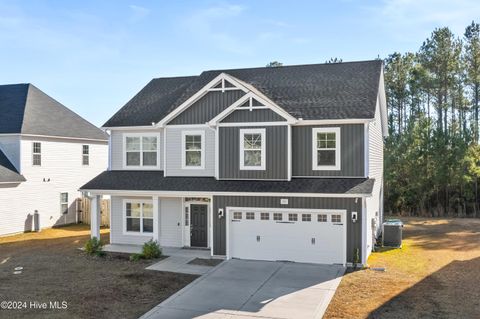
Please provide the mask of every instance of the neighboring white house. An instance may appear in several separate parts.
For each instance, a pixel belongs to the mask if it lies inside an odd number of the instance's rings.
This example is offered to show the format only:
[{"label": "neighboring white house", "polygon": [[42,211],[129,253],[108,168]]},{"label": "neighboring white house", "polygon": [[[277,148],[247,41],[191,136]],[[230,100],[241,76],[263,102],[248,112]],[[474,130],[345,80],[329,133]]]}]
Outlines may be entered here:
[{"label": "neighboring white house", "polygon": [[78,188],[108,167],[108,135],[41,91],[31,84],[0,85],[0,235],[29,231],[35,228],[43,228],[77,222],[76,198],[82,197]]}]

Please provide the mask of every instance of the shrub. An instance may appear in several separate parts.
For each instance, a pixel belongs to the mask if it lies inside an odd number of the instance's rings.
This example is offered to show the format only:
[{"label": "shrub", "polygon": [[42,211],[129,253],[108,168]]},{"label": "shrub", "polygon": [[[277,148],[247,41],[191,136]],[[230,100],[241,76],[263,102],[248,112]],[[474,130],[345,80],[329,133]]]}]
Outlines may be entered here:
[{"label": "shrub", "polygon": [[143,258],[147,259],[151,259],[160,257],[162,253],[157,241],[150,240],[144,244],[142,248],[142,254]]},{"label": "shrub", "polygon": [[104,254],[103,249],[103,245],[102,241],[95,237],[93,237],[86,242],[84,246],[84,249],[87,254],[92,255],[103,256]]},{"label": "shrub", "polygon": [[131,262],[132,261],[138,261],[143,258],[143,255],[142,254],[134,253],[135,254],[131,254],[129,258]]}]

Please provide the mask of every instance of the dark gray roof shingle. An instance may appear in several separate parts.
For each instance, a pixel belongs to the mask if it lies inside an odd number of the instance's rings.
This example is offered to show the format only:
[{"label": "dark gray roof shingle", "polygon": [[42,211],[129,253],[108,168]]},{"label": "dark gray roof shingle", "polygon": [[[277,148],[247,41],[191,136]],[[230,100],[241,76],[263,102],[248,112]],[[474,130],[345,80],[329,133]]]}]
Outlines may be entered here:
[{"label": "dark gray roof shingle", "polygon": [[159,121],[221,73],[226,73],[252,85],[296,118],[302,118],[306,120],[331,119],[361,119],[374,118],[382,66],[382,61],[378,60],[369,61],[334,63],[291,66],[206,71],[198,76],[190,77],[154,79],[108,121],[104,125],[105,127],[147,125]]},{"label": "dark gray roof shingle", "polygon": [[31,84],[14,84],[12,85],[0,85],[0,134],[5,133],[14,133],[66,137],[108,140],[108,135],[104,132],[43,92]]},{"label": "dark gray roof shingle", "polygon": [[148,191],[216,192],[222,192],[295,193],[343,194],[370,194],[375,180],[366,178],[295,178],[290,181],[226,180],[216,180],[212,177],[163,177],[163,171],[105,171],[80,188],[84,190],[113,190]]},{"label": "dark gray roof shingle", "polygon": [[26,179],[21,175],[19,173],[12,163],[9,160],[4,153],[0,150],[0,183],[18,183],[26,181]]}]

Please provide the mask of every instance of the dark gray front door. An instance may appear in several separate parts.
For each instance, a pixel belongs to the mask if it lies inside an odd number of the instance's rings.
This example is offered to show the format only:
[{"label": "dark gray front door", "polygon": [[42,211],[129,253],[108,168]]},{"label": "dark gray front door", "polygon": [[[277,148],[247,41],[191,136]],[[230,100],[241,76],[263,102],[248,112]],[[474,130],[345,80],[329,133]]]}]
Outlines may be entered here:
[{"label": "dark gray front door", "polygon": [[207,247],[208,226],[207,219],[207,205],[199,204],[190,204],[191,214],[191,236],[190,245],[193,247]]}]

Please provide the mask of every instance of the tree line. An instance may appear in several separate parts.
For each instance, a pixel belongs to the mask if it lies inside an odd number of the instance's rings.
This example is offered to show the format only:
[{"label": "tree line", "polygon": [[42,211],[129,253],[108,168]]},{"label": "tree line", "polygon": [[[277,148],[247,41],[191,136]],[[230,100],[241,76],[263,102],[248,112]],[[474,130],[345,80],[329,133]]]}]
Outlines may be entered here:
[{"label": "tree line", "polygon": [[480,88],[480,24],[472,22],[461,36],[456,35],[447,27],[435,29],[423,43],[417,52],[394,53],[385,58],[385,83],[389,114],[388,119],[389,135],[385,144],[385,209],[386,213],[426,216],[457,216],[480,217],[478,181],[480,176],[479,118]]}]

